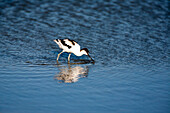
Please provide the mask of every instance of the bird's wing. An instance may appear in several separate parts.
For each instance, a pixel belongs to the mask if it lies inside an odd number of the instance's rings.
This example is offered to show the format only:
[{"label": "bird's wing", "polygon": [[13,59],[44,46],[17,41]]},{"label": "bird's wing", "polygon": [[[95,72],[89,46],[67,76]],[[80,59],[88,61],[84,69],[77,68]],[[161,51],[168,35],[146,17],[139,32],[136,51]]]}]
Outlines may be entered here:
[{"label": "bird's wing", "polygon": [[71,48],[79,49],[80,51],[80,45],[73,40],[68,39],[64,39],[65,43],[66,44],[70,46],[71,46]]},{"label": "bird's wing", "polygon": [[65,43],[70,46],[74,46],[76,42],[72,40],[68,39],[64,39]]}]

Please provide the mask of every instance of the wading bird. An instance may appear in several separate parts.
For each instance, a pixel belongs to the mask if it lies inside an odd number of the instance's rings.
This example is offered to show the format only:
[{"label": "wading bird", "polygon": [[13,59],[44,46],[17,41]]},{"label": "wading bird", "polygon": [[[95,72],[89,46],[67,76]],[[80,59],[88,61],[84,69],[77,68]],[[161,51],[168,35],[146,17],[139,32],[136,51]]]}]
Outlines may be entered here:
[{"label": "wading bird", "polygon": [[68,62],[70,62],[70,57],[71,53],[73,53],[77,56],[87,55],[93,62],[94,64],[94,60],[90,57],[89,52],[90,51],[86,48],[80,49],[80,45],[76,42],[74,40],[66,39],[55,39],[54,42],[56,42],[61,49],[63,49],[63,51],[58,54],[57,60],[57,62],[60,56],[63,52],[68,52],[69,54],[68,58]]}]

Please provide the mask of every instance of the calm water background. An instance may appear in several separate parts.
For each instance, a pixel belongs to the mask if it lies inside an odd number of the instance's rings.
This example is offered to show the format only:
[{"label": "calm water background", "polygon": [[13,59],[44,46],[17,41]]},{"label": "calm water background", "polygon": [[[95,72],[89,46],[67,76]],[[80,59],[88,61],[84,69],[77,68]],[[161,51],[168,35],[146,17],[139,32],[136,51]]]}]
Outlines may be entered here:
[{"label": "calm water background", "polygon": [[[0,112],[3,113],[76,113],[170,113],[170,88],[169,53],[168,12],[168,0],[84,0],[5,0],[0,0]],[[52,41],[57,38],[69,38],[77,41],[81,46],[89,49],[91,55],[95,60],[96,64],[67,64],[67,53],[61,55],[59,65],[55,61],[58,53],[62,50]],[[84,59],[88,60],[87,56],[78,57],[71,55],[71,62],[82,62],[73,59]]]}]

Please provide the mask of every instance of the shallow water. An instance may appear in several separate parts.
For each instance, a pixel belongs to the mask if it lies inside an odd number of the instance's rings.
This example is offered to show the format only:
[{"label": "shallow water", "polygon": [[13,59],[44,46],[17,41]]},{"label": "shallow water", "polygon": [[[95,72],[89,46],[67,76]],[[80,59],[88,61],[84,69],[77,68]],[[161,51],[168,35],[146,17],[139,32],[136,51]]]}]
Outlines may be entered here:
[{"label": "shallow water", "polygon": [[[141,1],[133,0],[126,1],[114,0],[94,0],[78,1],[70,0],[66,1],[60,0],[56,1],[50,0],[21,0],[2,0],[0,3],[0,89],[0,112],[5,113],[42,113],[46,112],[51,113],[57,112],[100,113],[170,113],[170,91],[169,87],[170,83],[169,58],[169,44],[168,21],[168,0],[145,0]],[[95,64],[89,62],[87,56],[78,57],[72,54],[71,57],[71,64],[67,64],[67,53],[62,53],[58,64],[56,61],[57,54],[61,51],[53,40],[57,38],[69,38],[78,42],[81,46],[89,49],[91,55],[95,60]]]}]

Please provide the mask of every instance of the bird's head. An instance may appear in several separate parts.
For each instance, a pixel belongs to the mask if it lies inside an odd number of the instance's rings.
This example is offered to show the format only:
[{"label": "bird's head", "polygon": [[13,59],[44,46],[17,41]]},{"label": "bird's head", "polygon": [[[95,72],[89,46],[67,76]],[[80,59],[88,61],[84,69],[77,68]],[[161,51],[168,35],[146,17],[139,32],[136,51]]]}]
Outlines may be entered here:
[{"label": "bird's head", "polygon": [[86,55],[94,62],[94,60],[90,57],[89,52],[90,51],[86,48],[84,48],[79,51]]},{"label": "bird's head", "polygon": [[89,54],[89,50],[86,48],[84,48],[79,51],[85,55],[88,55]]}]

